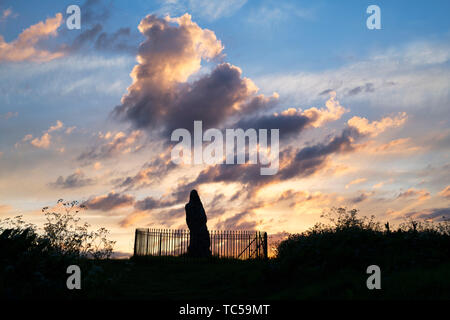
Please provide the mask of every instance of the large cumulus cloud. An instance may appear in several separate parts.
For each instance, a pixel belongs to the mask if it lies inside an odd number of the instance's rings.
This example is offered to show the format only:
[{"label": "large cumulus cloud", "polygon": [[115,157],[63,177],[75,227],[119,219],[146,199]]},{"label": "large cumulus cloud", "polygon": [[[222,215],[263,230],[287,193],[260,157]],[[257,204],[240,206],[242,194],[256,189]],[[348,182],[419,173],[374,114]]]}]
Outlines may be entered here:
[{"label": "large cumulus cloud", "polygon": [[139,48],[137,59],[138,63],[130,73],[133,81],[127,92],[123,97],[120,105],[115,108],[114,114],[122,119],[129,120],[135,127],[164,133],[167,138],[170,132],[177,128],[192,128],[194,120],[203,120],[203,128],[218,127],[238,116],[257,111],[268,107],[276,101],[277,96],[267,97],[257,94],[258,89],[251,80],[242,76],[242,72],[239,68],[228,63],[217,63],[210,73],[199,75],[203,60],[209,61],[221,59],[224,47],[213,32],[207,29],[203,29],[193,22],[189,13],[177,18],[159,18],[154,15],[149,15],[140,22],[139,29],[146,38]]},{"label": "large cumulus cloud", "polygon": [[[309,177],[327,168],[333,156],[353,152],[360,148],[359,142],[365,138],[373,138],[387,129],[402,126],[407,118],[405,113],[375,121],[359,117],[352,117],[341,130],[312,143],[299,142],[295,137],[307,129],[313,130],[340,119],[348,110],[339,103],[335,92],[331,90],[325,93],[330,96],[324,107],[298,108],[283,108],[279,105],[278,94],[264,96],[252,81],[242,75],[241,69],[223,61],[224,46],[212,31],[200,27],[192,21],[190,15],[186,14],[178,18],[147,16],[141,22],[138,29],[145,37],[138,50],[137,63],[131,73],[132,83],[113,112],[114,116],[131,124],[132,130],[147,131],[154,140],[168,142],[172,131],[179,128],[186,128],[192,132],[194,120],[203,120],[203,131],[209,128],[280,129],[281,140],[279,169],[277,174],[272,176],[261,176],[259,166],[246,164],[240,165],[219,165],[203,166],[193,178],[183,178],[169,189],[161,199],[149,197],[135,203],[134,212],[123,221],[122,225],[127,226],[144,217],[151,211],[165,209],[165,217],[180,217],[179,209],[171,208],[183,202],[190,190],[210,183],[237,184],[239,189],[228,201],[242,202],[239,213],[224,220],[219,216],[218,227],[248,226],[254,229],[260,222],[254,212],[263,205],[257,198],[258,191],[271,184]],[[170,146],[166,145],[164,150],[153,160],[146,163],[136,175],[117,180],[116,187],[131,190],[152,186],[177,167],[170,162]],[[209,210],[222,214],[222,200]],[[204,65],[205,60],[213,63]]]}]

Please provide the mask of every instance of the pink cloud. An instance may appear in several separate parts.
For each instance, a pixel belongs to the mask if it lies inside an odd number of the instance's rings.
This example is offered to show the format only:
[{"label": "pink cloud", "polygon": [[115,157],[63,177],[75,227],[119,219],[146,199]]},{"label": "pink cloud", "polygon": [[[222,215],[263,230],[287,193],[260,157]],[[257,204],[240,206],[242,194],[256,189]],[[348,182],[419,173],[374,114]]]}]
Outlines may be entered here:
[{"label": "pink cloud", "polygon": [[64,55],[64,53],[59,51],[53,52],[43,49],[37,47],[38,42],[51,36],[57,36],[57,30],[60,26],[62,22],[62,13],[58,13],[52,18],[47,18],[44,23],[42,21],[25,29],[18,37],[18,38],[9,43],[4,40],[3,36],[0,35],[0,62],[7,61],[32,61],[39,62],[52,60],[60,57]]}]

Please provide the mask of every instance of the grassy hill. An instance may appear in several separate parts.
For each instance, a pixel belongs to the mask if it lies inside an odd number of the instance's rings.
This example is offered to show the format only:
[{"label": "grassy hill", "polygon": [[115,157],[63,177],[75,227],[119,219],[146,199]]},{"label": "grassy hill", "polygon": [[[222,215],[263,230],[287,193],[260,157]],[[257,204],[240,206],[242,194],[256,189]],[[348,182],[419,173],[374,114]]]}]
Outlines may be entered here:
[{"label": "grassy hill", "polygon": [[[390,230],[388,224],[384,228],[372,218],[359,218],[356,211],[337,209],[331,212],[330,225],[317,225],[304,233],[292,235],[279,244],[276,258],[265,260],[249,260],[245,261],[226,259],[194,260],[185,261],[184,257],[153,257],[121,260],[99,259],[102,255],[86,255],[76,246],[62,246],[63,241],[55,242],[52,234],[38,235],[31,226],[16,225],[12,228],[0,229],[0,297],[10,299],[33,298],[84,299],[88,298],[101,299],[198,300],[233,300],[354,299],[372,300],[385,299],[450,299],[450,230],[448,221],[435,224],[413,221],[406,223],[395,230]],[[66,286],[66,267],[72,263],[81,267],[82,290],[68,290]],[[381,270],[381,290],[368,290],[366,285],[368,265],[378,265]]]}]

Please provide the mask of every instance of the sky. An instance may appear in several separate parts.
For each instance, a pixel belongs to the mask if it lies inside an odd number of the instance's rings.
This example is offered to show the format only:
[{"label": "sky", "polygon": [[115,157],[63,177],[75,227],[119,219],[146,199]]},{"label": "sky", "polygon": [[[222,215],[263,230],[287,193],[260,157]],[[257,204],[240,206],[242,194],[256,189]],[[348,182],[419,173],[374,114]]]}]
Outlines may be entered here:
[{"label": "sky", "polygon": [[[55,205],[58,199],[77,200],[89,209],[81,213],[94,227],[107,227],[119,253],[132,253],[134,228],[186,228],[184,206],[192,188],[198,190],[206,211],[210,230],[263,230],[278,240],[288,233],[302,232],[321,220],[321,214],[333,207],[357,208],[364,215],[374,215],[378,221],[398,224],[410,218],[438,221],[450,217],[450,90],[450,26],[448,1],[261,1],[241,0],[219,1],[194,0],[124,1],[100,0],[28,2],[0,0],[0,219],[20,215],[26,220],[41,225],[45,220],[40,208]],[[171,158],[171,133],[178,128],[192,129],[194,120],[202,120],[204,131],[211,128],[280,129],[279,170],[275,175],[261,176],[258,164],[175,164]],[[381,9],[381,29],[369,30],[366,25],[368,6],[374,4]],[[74,4],[81,8],[81,29],[68,29],[66,8]]]}]

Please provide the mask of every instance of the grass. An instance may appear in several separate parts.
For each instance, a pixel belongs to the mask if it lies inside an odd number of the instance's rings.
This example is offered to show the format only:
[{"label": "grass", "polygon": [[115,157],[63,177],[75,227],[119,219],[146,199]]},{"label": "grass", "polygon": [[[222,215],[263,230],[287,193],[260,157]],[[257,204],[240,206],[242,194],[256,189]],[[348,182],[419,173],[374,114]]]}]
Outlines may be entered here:
[{"label": "grass", "polygon": [[364,268],[357,272],[347,269],[330,272],[325,274],[314,269],[300,270],[295,274],[286,274],[275,260],[263,261],[238,261],[192,262],[186,263],[181,259],[174,258],[169,261],[166,259],[155,258],[139,261],[127,260],[86,261],[99,268],[97,278],[91,284],[82,282],[81,294],[75,292],[66,296],[69,298],[168,300],[184,300],[188,301],[203,300],[313,300],[361,300],[450,299],[450,262],[434,266],[392,270],[382,274],[382,290],[368,290],[366,286],[367,275]]},{"label": "grass", "polygon": [[[278,245],[277,258],[266,260],[242,260],[225,259],[197,260],[184,257],[152,257],[125,260],[89,259],[84,256],[65,253],[50,245],[45,236],[39,236],[30,229],[17,228],[7,229],[0,233],[0,242],[2,249],[0,253],[0,297],[5,298],[109,299],[173,300],[193,301],[198,300],[361,300],[382,300],[429,299],[433,300],[450,299],[450,228],[448,222],[436,225],[419,224],[415,221],[396,230],[382,230],[381,226],[370,219],[356,217],[356,212],[337,209],[338,217],[331,226],[317,225],[304,233],[292,235]],[[67,265],[76,264],[81,268],[82,290],[68,290],[65,285]],[[377,264],[381,270],[381,290],[367,290],[366,281],[369,276],[366,272],[367,266]]]}]

